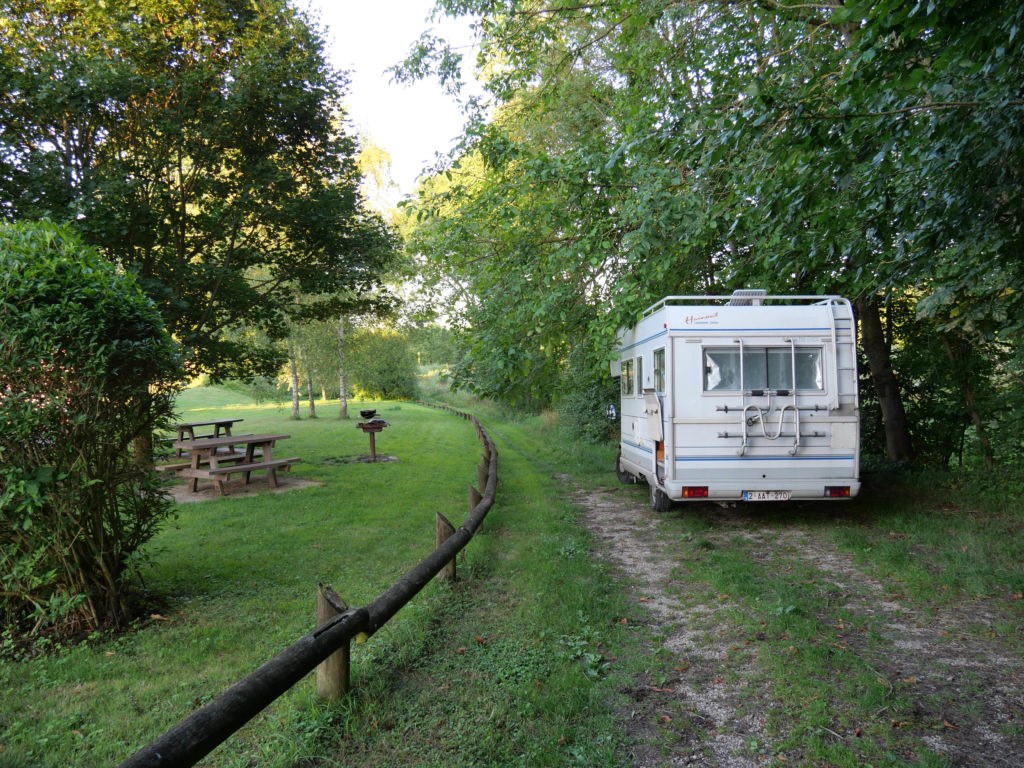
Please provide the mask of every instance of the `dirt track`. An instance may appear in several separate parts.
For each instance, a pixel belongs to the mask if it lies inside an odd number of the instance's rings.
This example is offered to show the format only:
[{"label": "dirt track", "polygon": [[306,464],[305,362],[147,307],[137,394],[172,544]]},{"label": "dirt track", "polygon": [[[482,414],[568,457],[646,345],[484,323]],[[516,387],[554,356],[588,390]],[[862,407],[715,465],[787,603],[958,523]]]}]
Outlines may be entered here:
[{"label": "dirt track", "polygon": [[[621,715],[637,746],[631,755],[638,768],[675,765],[724,766],[764,766],[774,755],[780,764],[805,764],[799,749],[776,754],[766,727],[774,696],[758,665],[756,639],[739,637],[722,613],[730,608],[728,600],[682,601],[679,595],[707,593],[707,585],[680,583],[689,577],[680,566],[678,549],[658,533],[661,522],[640,497],[615,486],[594,492],[568,487],[571,498],[585,509],[584,521],[600,543],[600,554],[617,568],[636,601],[649,618],[650,633],[672,658],[676,677],[666,681],[639,680],[630,692],[635,705]],[[858,653],[862,662],[887,680],[913,681],[915,719],[929,727],[894,721],[902,745],[910,742],[940,755],[950,766],[1024,766],[1024,739],[1020,734],[1024,713],[1024,662],[977,626],[995,626],[1001,616],[971,606],[969,615],[947,610],[923,618],[888,596],[892,591],[862,572],[814,531],[798,525],[768,527],[743,511],[706,504],[697,513],[715,523],[705,538],[745,542],[750,558],[763,568],[772,568],[779,551],[812,565],[844,611],[881,620],[885,654],[857,646],[855,632],[846,651]],[[837,726],[820,734],[856,750],[860,734]],[[907,765],[917,762],[914,749],[907,749]]]}]

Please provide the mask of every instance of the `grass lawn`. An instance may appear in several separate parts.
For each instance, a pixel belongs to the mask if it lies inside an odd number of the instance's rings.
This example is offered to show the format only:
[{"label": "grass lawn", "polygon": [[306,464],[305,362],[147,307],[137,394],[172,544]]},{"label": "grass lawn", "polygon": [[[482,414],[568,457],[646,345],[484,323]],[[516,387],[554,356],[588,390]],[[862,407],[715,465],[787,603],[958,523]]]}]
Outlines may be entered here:
[{"label": "grass lawn", "polygon": [[[621,766],[644,750],[650,766],[705,759],[716,739],[740,739],[729,758],[769,766],[955,766],[945,753],[966,754],[999,733],[1009,764],[1024,756],[1024,633],[1021,476],[1005,473],[968,487],[950,486],[949,479],[882,478],[855,501],[822,507],[754,506],[744,510],[694,504],[652,517],[645,486],[617,486],[612,470],[615,447],[575,444],[546,416],[514,421],[482,403],[460,403],[488,428],[500,452],[497,503],[460,561],[457,585],[431,584],[366,644],[353,646],[353,691],[339,704],[318,702],[312,674],[204,760],[203,766],[420,766]],[[367,604],[431,550],[437,510],[458,525],[468,512],[467,485],[474,482],[481,451],[471,424],[443,411],[407,403],[373,403],[392,425],[378,436],[377,451],[400,460],[372,466],[339,461],[368,452],[368,437],[327,406],[317,420],[290,421],[288,406],[255,404],[225,390],[204,388],[183,393],[183,417],[242,416],[238,431],[291,433],[280,454],[303,457],[291,472],[320,484],[293,491],[180,505],[178,519],[156,538],[145,574],[148,609],[134,630],[27,658],[0,660],[0,767],[116,765],[312,628],[317,581],[329,582],[351,605]],[[629,520],[649,519],[642,560],[663,559],[667,570],[659,588],[677,611],[673,623],[660,626],[643,595],[655,585],[607,565],[607,547],[581,523],[581,503],[598,494],[619,499]],[[698,702],[708,695],[729,711],[714,726]],[[694,638],[684,651],[668,640],[679,632]],[[738,738],[735,724],[754,723],[757,732]]]},{"label": "grass lawn", "polygon": [[[436,510],[457,524],[468,513],[468,483],[475,483],[481,448],[470,423],[442,411],[408,403],[370,403],[392,425],[377,437],[377,453],[397,456],[399,461],[372,465],[339,461],[368,452],[368,438],[349,421],[335,419],[336,407],[322,407],[320,419],[291,421],[288,406],[256,403],[216,387],[187,390],[178,402],[185,420],[240,416],[237,432],[281,432],[291,435],[278,452],[303,459],[290,471],[319,485],[287,492],[180,504],[177,519],[153,541],[145,570],[146,614],[129,633],[99,637],[42,656],[1,661],[0,766],[87,766],[117,764],[313,628],[317,581],[329,583],[352,605],[367,604],[433,549]],[[342,750],[344,764],[442,765],[607,763],[615,751],[615,729],[604,694],[610,685],[605,645],[619,630],[614,618],[622,613],[611,579],[585,557],[586,544],[574,528],[574,510],[557,498],[554,466],[584,471],[588,463],[550,443],[535,450],[537,423],[511,424],[480,414],[499,446],[499,500],[461,562],[457,587],[432,584],[368,643],[353,647],[354,693],[341,705],[327,706],[316,700],[312,674],[201,763],[210,766],[294,766],[321,757],[330,766]],[[590,469],[603,471],[606,457],[599,451]],[[392,689],[397,675],[406,680],[401,693]],[[406,739],[409,728],[431,735]]]}]

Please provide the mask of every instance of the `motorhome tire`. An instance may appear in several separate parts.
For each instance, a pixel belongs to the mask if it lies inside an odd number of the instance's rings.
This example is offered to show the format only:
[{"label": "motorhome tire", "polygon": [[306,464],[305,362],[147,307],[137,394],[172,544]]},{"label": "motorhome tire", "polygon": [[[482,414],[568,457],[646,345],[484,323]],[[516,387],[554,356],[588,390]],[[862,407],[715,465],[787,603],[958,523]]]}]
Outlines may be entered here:
[{"label": "motorhome tire", "polygon": [[660,489],[656,485],[650,484],[650,503],[653,510],[657,512],[665,512],[670,510],[672,505],[671,499]]},{"label": "motorhome tire", "polygon": [[616,474],[620,483],[627,484],[635,484],[637,480],[636,476],[622,468],[621,463],[621,446],[619,452],[616,458]]}]

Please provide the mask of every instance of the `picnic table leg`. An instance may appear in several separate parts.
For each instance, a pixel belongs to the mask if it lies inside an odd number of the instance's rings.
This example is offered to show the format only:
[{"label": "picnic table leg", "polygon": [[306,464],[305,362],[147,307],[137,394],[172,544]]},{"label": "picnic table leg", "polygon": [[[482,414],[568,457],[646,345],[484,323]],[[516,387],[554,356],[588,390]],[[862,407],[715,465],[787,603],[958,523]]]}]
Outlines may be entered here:
[{"label": "picnic table leg", "polygon": [[[193,450],[191,457],[191,468],[198,471],[200,462],[200,453]],[[189,489],[191,493],[196,493],[198,489],[198,477],[194,475],[189,479]]]},{"label": "picnic table leg", "polygon": [[[213,475],[213,479],[216,486],[218,496],[222,496],[226,495],[224,484],[226,480],[229,480],[230,474],[226,476],[218,475]],[[216,455],[216,448],[210,452],[209,459],[210,470],[214,470],[218,468],[218,461]]]},{"label": "picnic table leg", "polygon": [[[190,434],[190,439],[193,439],[191,430],[183,428],[178,428],[178,441],[180,442],[184,440],[184,435],[187,430]],[[175,457],[179,458],[183,455],[183,450],[181,447],[177,447]]]},{"label": "picnic table leg", "polygon": [[[244,463],[249,464],[253,463],[253,457],[256,445],[253,443],[248,443]],[[271,447],[272,443],[268,444],[260,444],[261,450],[265,460],[271,452]],[[244,484],[248,485],[250,482],[251,471],[244,471]]]},{"label": "picnic table leg", "polygon": [[[223,435],[227,437],[231,436],[231,424],[214,424],[214,438],[217,438],[221,436],[221,432],[223,429]],[[230,443],[227,447],[229,453],[234,453],[234,445]]]},{"label": "picnic table leg", "polygon": [[[268,468],[269,482],[272,488],[278,488],[277,481],[276,468],[272,466]],[[263,448],[263,461],[272,461],[273,442],[271,442]]]}]

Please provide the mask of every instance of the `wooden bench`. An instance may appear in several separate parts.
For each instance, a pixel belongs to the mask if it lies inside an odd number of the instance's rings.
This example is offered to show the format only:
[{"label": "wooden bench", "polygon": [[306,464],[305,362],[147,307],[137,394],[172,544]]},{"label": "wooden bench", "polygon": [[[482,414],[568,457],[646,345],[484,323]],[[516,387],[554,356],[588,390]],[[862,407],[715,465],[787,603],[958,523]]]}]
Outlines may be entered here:
[{"label": "wooden bench", "polygon": [[244,474],[245,485],[250,483],[250,473],[254,471],[267,470],[270,484],[273,488],[278,487],[276,470],[288,471],[293,463],[301,461],[297,456],[290,458],[269,460],[209,469],[194,469],[188,466],[177,471],[179,475],[196,479],[208,479],[214,481],[219,495],[225,495],[224,482],[230,480],[231,474]]},{"label": "wooden bench", "polygon": [[[191,467],[191,460],[181,461],[157,465],[153,468],[158,472],[174,472],[180,475],[182,470]],[[231,453],[219,454],[217,456],[218,462],[235,462],[245,460],[245,452],[236,452]],[[258,452],[253,458],[259,458]],[[208,460],[202,462],[208,465]]]}]

